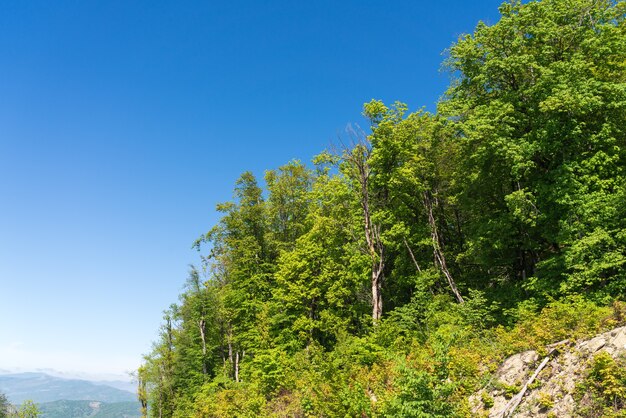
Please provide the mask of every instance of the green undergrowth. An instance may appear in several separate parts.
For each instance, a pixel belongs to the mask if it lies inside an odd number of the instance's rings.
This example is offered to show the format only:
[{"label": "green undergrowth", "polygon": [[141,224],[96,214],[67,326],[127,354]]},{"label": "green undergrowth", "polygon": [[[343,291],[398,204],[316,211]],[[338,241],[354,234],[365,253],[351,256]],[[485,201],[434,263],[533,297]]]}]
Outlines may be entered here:
[{"label": "green undergrowth", "polygon": [[[312,345],[292,356],[278,350],[269,350],[262,355],[265,362],[261,370],[247,370],[240,383],[225,380],[204,385],[194,396],[193,403],[185,413],[192,411],[199,417],[432,417],[471,416],[467,398],[486,385],[503,360],[511,354],[531,349],[542,351],[546,345],[566,339],[573,340],[590,337],[624,323],[625,302],[616,302],[610,306],[599,306],[581,297],[572,297],[551,303],[539,311],[533,311],[531,304],[524,304],[517,312],[517,322],[512,326],[481,327],[473,323],[476,313],[449,303],[448,309],[435,312],[427,318],[424,326],[429,328],[429,335],[391,315],[366,337],[348,337],[340,339],[334,350],[329,352],[318,346]],[[594,399],[609,408],[615,407],[609,401],[621,395],[626,381],[623,372],[617,373],[615,365],[603,357],[597,357],[585,384],[593,389]],[[277,379],[273,380],[267,368],[272,368]],[[389,348],[382,348],[392,340]]]},{"label": "green undergrowth", "polygon": [[578,412],[581,417],[597,417],[599,416],[613,418],[618,417],[626,417],[626,410],[624,409],[626,405],[626,360],[622,358],[614,359],[606,352],[600,352],[591,360],[584,380],[576,386],[576,399],[578,406]]}]

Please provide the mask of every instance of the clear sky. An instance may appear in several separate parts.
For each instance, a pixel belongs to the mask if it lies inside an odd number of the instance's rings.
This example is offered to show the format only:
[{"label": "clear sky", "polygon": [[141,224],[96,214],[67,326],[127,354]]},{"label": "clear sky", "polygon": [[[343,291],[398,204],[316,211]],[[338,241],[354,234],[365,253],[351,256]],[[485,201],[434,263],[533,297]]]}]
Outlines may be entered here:
[{"label": "clear sky", "polygon": [[199,261],[190,244],[216,222],[215,203],[230,199],[234,181],[242,171],[251,170],[258,176],[295,158],[307,161],[333,141],[348,123],[359,123],[362,104],[373,98],[404,101],[414,110],[423,106],[432,111],[450,78],[440,70],[444,50],[463,33],[471,32],[479,20],[495,23],[499,1],[301,1],[27,1],[0,1],[0,368],[48,368],[95,373],[122,373],[136,368],[156,336],[163,310],[176,299],[187,276],[188,264]]}]

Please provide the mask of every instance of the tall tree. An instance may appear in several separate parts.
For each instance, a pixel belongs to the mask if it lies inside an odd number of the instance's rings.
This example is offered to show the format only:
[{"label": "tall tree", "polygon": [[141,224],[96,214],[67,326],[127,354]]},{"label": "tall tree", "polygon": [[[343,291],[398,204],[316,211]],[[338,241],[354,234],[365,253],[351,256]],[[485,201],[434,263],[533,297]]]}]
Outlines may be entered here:
[{"label": "tall tree", "polygon": [[295,240],[292,250],[283,252],[277,262],[276,280],[277,284],[274,295],[276,306],[275,323],[280,329],[277,341],[290,347],[289,341],[296,340],[298,349],[315,342],[329,348],[341,332],[348,330],[357,331],[365,306],[360,298],[364,284],[361,273],[367,264],[366,258],[354,253],[361,241],[355,238],[361,231],[352,206],[352,191],[343,176],[329,175],[328,170],[318,168],[331,156],[324,154],[317,157],[318,171],[307,198],[309,204],[306,222],[307,231]]},{"label": "tall tree", "polygon": [[384,197],[374,192],[372,181],[372,169],[370,163],[370,158],[372,150],[370,141],[362,132],[350,131],[354,144],[344,147],[341,154],[342,162],[340,168],[352,186],[360,207],[362,228],[366,252],[370,259],[372,320],[375,324],[380,320],[383,310],[383,296],[382,289],[385,276],[385,270],[387,259],[386,249],[381,235],[383,226],[381,222],[377,222],[377,214],[384,208]]},{"label": "tall tree", "polygon": [[[451,138],[444,126],[430,114],[419,112],[404,116],[408,107],[400,102],[389,108],[376,99],[365,105],[365,113],[373,122],[371,138],[373,149],[370,163],[375,174],[375,189],[383,192],[386,199],[386,215],[388,227],[384,238],[387,248],[392,248],[394,243],[398,250],[404,245],[416,269],[421,273],[420,265],[407,239],[424,243],[427,233],[430,238],[430,246],[433,264],[445,278],[449,288],[459,303],[464,302],[449,265],[446,246],[453,241],[453,234],[457,240],[461,239],[458,233],[460,226],[458,216],[451,219],[448,200],[450,196],[449,174],[449,166],[445,161],[454,158]],[[458,225],[450,227],[456,221]]]},{"label": "tall tree", "polygon": [[502,19],[492,27],[480,23],[473,34],[462,37],[451,49],[448,66],[461,77],[449,90],[439,110],[456,124],[464,156],[458,181],[464,183],[464,192],[460,197],[470,221],[466,229],[468,244],[464,258],[483,266],[486,275],[509,284],[521,283],[545,293],[591,290],[610,282],[624,283],[623,267],[626,263],[623,216],[614,210],[616,199],[623,194],[626,138],[626,92],[624,82],[626,76],[625,3],[608,0],[545,0],[526,4],[516,1],[501,5]]},{"label": "tall tree", "polygon": [[221,295],[221,322],[223,338],[225,342],[223,356],[224,361],[229,367],[229,375],[237,381],[239,380],[240,363],[246,354],[250,355],[258,339],[257,317],[263,310],[263,305],[271,296],[275,253],[272,249],[268,237],[267,205],[263,198],[261,189],[252,173],[246,172],[237,180],[235,190],[235,201],[218,205],[217,209],[224,214],[219,224],[194,244],[200,249],[202,243],[210,244],[210,253],[206,260]]},{"label": "tall tree", "polygon": [[267,204],[267,215],[269,219],[268,230],[274,245],[280,250],[292,248],[298,237],[302,235],[307,229],[306,221],[310,203],[310,191],[313,180],[313,173],[299,161],[291,161],[291,162],[274,170],[268,170],[265,175],[266,186],[269,193]]}]

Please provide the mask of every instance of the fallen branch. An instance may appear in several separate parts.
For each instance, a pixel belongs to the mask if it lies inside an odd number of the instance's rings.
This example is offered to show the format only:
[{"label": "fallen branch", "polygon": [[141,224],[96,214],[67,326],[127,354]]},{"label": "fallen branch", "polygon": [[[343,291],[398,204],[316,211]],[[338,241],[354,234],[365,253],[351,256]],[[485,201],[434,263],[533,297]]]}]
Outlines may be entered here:
[{"label": "fallen branch", "polygon": [[510,417],[521,402],[528,388],[533,382],[541,371],[548,363],[552,354],[557,350],[554,346],[540,364],[533,374],[524,385],[519,393],[511,399],[504,409],[498,417],[499,418],[503,418]]}]

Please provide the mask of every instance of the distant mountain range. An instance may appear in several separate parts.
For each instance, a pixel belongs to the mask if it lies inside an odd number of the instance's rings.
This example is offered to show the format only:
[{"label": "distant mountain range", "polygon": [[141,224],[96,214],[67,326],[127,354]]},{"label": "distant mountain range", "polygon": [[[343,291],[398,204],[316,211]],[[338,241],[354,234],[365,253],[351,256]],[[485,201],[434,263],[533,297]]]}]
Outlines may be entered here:
[{"label": "distant mountain range", "polygon": [[114,387],[123,390],[135,393],[137,388],[136,383],[135,382],[131,382],[129,374],[109,373],[91,373],[76,371],[64,371],[48,368],[25,369],[21,368],[2,368],[0,371],[0,375],[30,373],[39,373],[63,379],[76,380],[83,380],[98,384]]},{"label": "distant mountain range", "polygon": [[79,401],[96,401],[106,403],[129,402],[136,402],[136,396],[133,392],[113,387],[117,383],[109,384],[105,382],[93,382],[85,380],[60,378],[41,373],[26,373],[0,374],[0,391],[6,395],[10,402],[18,404],[28,399],[40,404],[62,400]]}]

